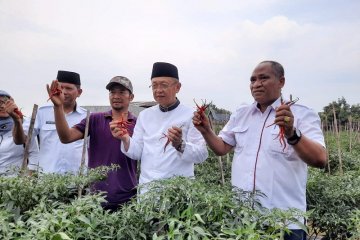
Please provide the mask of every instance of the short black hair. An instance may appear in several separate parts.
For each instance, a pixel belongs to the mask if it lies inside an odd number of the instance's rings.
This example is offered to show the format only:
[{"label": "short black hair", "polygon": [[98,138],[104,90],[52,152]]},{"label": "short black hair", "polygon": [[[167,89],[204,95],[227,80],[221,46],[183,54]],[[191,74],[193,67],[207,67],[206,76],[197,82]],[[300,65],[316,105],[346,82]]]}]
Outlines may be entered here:
[{"label": "short black hair", "polygon": [[267,60],[265,61],[263,61],[259,64],[266,63],[270,63],[271,65],[271,67],[274,73],[277,78],[284,77],[284,73],[285,74],[283,66],[279,63],[275,61]]}]

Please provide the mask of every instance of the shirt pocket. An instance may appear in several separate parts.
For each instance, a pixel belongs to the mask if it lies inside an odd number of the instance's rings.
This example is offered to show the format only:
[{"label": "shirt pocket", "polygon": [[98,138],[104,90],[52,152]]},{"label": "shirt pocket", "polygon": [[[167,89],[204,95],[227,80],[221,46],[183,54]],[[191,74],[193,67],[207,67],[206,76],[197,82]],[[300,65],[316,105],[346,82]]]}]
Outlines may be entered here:
[{"label": "shirt pocket", "polygon": [[55,124],[44,124],[42,127],[41,125],[40,141],[46,141],[40,144],[48,144],[48,146],[52,146],[50,145],[57,143],[55,142],[60,140],[59,139],[57,133]]},{"label": "shirt pocket", "polygon": [[271,153],[276,154],[274,155],[279,155],[279,154],[283,156],[289,157],[293,151],[293,149],[287,142],[287,138],[286,140],[285,135],[282,141],[280,138],[280,136],[279,134],[280,130],[279,127],[277,127],[271,130],[270,149]]},{"label": "shirt pocket", "polygon": [[47,131],[56,131],[56,125],[54,124],[44,124],[41,128],[42,130]]},{"label": "shirt pocket", "polygon": [[239,126],[234,128],[233,127],[234,137],[235,135],[236,145],[234,150],[237,154],[238,153],[242,152],[244,148],[247,141],[246,140],[248,132],[249,127],[247,126]]}]

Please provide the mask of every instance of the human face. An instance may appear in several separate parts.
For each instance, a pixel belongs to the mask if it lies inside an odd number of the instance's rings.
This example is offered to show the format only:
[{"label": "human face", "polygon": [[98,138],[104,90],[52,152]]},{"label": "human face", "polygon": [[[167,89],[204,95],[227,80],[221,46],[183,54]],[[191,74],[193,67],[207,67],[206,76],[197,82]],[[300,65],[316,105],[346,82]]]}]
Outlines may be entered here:
[{"label": "human face", "polygon": [[250,87],[251,93],[255,100],[259,105],[261,111],[265,111],[266,108],[279,98],[281,94],[281,90],[285,83],[285,79],[284,76],[278,78],[273,71],[270,63],[261,63],[256,67],[251,76],[250,81]]},{"label": "human face", "polygon": [[5,96],[0,96],[0,117],[9,117],[9,115],[5,110],[5,103],[9,98]]},{"label": "human face", "polygon": [[78,88],[75,84],[67,83],[62,83],[61,81],[61,87],[64,94],[64,107],[74,107],[76,103],[76,98],[80,97],[81,93],[82,93],[82,89]]},{"label": "human face", "polygon": [[156,77],[151,80],[152,84],[149,86],[152,88],[153,96],[156,102],[163,107],[168,107],[175,103],[176,101],[176,95],[179,91],[181,87],[181,83],[176,79],[169,77]]},{"label": "human face", "polygon": [[119,84],[112,87],[109,91],[109,98],[110,104],[113,110],[120,111],[127,111],[130,103],[133,99],[134,95],[130,93],[130,91],[123,86]]}]

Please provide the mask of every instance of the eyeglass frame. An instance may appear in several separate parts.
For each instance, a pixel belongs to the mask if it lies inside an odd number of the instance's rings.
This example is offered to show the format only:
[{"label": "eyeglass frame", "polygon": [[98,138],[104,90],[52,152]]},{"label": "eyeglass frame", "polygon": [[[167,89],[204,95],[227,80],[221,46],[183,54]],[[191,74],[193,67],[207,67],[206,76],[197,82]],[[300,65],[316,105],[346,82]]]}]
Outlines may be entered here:
[{"label": "eyeglass frame", "polygon": [[170,84],[163,83],[155,84],[156,85],[152,84],[148,87],[150,88],[154,91],[158,89],[162,90],[166,90],[173,86],[174,85],[178,83],[179,82],[174,82]]}]

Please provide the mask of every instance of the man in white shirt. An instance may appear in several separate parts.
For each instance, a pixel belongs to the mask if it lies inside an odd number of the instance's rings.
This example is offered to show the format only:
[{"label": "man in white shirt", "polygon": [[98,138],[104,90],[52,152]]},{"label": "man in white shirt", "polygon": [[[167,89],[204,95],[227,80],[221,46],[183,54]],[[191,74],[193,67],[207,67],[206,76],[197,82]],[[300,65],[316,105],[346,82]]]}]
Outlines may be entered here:
[{"label": "man in white shirt", "polygon": [[194,177],[194,163],[199,163],[205,161],[208,156],[207,148],[204,140],[200,133],[194,126],[192,122],[193,109],[180,103],[176,95],[180,91],[181,85],[179,80],[177,67],[172,64],[163,62],[158,62],[153,65],[151,80],[151,86],[154,98],[158,104],[142,111],[139,115],[132,137],[129,136],[127,129],[118,125],[118,121],[113,121],[110,125],[113,136],[121,140],[121,149],[124,154],[133,159],[137,160],[141,160],[141,170],[139,183],[144,184],[159,179],[169,178],[175,176],[179,176]]},{"label": "man in white shirt", "polygon": [[[83,139],[74,142],[69,144],[63,144],[59,139],[56,129],[54,114],[54,108],[53,104],[49,104],[38,109],[34,127],[34,135],[39,137],[39,145],[40,147],[39,160],[35,162],[30,160],[29,165],[29,169],[34,170],[38,170],[44,173],[64,173],[69,172],[74,174],[78,172],[80,166],[82,153]],[[78,73],[66,71],[58,71],[57,79],[61,84],[61,93],[58,94],[64,94],[64,101],[63,108],[66,120],[69,126],[72,126],[76,124],[86,117],[86,110],[77,105],[76,99],[81,95],[82,91],[81,87],[80,76]],[[15,126],[14,137],[15,144],[22,144],[25,142],[26,136],[23,132],[27,132],[29,125],[28,121],[25,127]]]},{"label": "man in white shirt", "polygon": [[[13,140],[12,131],[14,124],[22,125],[23,121],[22,116],[15,113],[15,115],[11,116],[6,112],[8,106],[13,105],[13,100],[7,92],[0,90],[0,175],[11,176],[15,176],[19,173],[24,157],[24,145],[16,145]],[[36,161],[38,156],[39,148],[36,139],[32,139],[29,148],[29,153],[28,158],[31,161]],[[15,108],[17,109],[17,105]]]},{"label": "man in white shirt", "polygon": [[[283,100],[281,90],[285,83],[284,70],[279,63],[272,61],[264,61],[259,64],[252,73],[250,80],[250,89],[255,101],[252,105],[241,106],[231,117],[229,121],[217,137],[211,129],[208,120],[204,114],[194,113],[193,123],[202,134],[211,149],[218,155],[224,155],[234,148],[234,157],[232,165],[232,185],[248,191],[260,190],[267,196],[259,199],[263,206],[270,209],[275,208],[285,209],[296,208],[302,211],[306,211],[306,195],[307,165],[315,167],[324,167],[327,161],[323,134],[320,127],[320,119],[316,112],[302,105],[294,104],[294,101]],[[295,224],[292,224],[288,227],[292,230],[292,234],[284,236],[286,240],[295,239],[304,239],[306,233]]]}]

